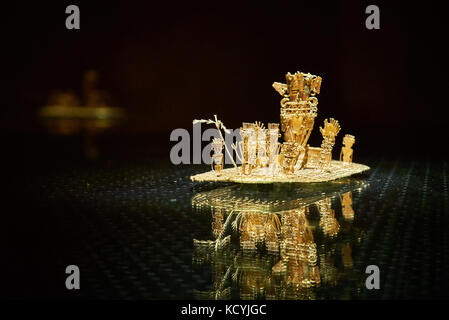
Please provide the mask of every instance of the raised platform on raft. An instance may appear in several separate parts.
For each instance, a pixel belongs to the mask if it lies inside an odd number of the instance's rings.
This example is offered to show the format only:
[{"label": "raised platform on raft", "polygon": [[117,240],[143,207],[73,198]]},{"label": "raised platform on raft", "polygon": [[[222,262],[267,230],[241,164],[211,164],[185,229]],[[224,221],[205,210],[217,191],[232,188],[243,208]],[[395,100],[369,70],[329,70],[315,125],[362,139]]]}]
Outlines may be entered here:
[{"label": "raised platform on raft", "polygon": [[326,171],[315,168],[306,168],[298,171],[293,174],[279,174],[275,176],[266,174],[266,169],[262,169],[258,168],[253,171],[252,175],[245,175],[241,173],[241,167],[224,169],[220,172],[211,171],[191,176],[190,178],[192,181],[203,182],[225,182],[248,183],[268,184],[271,183],[299,183],[322,182],[330,181],[346,177],[366,171],[370,169],[368,166],[362,164],[341,162],[343,161],[332,160]]}]

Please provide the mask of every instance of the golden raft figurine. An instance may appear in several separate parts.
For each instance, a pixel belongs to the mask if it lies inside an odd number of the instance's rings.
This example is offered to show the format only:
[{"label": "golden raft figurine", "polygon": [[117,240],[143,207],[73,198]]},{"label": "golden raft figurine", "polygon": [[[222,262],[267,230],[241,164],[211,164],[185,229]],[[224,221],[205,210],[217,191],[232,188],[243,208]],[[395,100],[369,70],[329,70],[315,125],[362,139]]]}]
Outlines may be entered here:
[{"label": "golden raft figurine", "polygon": [[[349,134],[345,135],[339,161],[332,159],[332,151],[335,144],[335,139],[341,129],[337,120],[332,118],[324,120],[324,126],[319,128],[323,139],[320,147],[312,147],[307,143],[313,129],[317,111],[318,100],[316,95],[320,93],[321,77],[307,73],[297,72],[293,74],[287,72],[286,79],[286,84],[273,82],[274,89],[281,94],[280,125],[276,123],[269,123],[267,129],[260,122],[250,123],[243,123],[240,129],[241,140],[235,145],[231,145],[241,163],[240,168],[231,157],[233,168],[224,169],[224,157],[221,150],[221,144],[230,157],[231,156],[220,130],[227,131],[222,122],[215,116],[215,120],[194,120],[194,123],[202,122],[215,124],[221,136],[221,143],[216,138],[213,143],[212,171],[191,176],[191,181],[216,181],[246,183],[321,182],[334,180],[363,172],[370,169],[368,166],[351,162],[354,156],[352,147],[355,142],[355,137]],[[284,142],[279,144],[278,139],[281,135],[280,130],[283,134]]]}]

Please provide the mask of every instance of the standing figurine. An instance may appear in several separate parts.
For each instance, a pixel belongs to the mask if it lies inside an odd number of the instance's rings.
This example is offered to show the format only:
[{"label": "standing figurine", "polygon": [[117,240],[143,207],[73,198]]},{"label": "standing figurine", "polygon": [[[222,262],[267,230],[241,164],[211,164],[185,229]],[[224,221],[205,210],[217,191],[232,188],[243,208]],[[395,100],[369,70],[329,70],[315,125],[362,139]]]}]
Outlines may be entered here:
[{"label": "standing figurine", "polygon": [[324,128],[320,127],[320,131],[323,137],[323,141],[321,145],[320,160],[320,168],[324,170],[328,166],[332,159],[332,150],[335,143],[335,136],[339,133],[340,129],[340,125],[339,125],[338,121],[331,118],[329,122],[327,119],[324,122]]},{"label": "standing figurine", "polygon": [[211,163],[212,169],[216,171],[216,172],[220,172],[223,168],[223,164],[224,156],[222,152],[223,148],[224,148],[223,141],[221,138],[214,138],[212,142],[212,149],[214,152]]},{"label": "standing figurine", "polygon": [[340,161],[348,162],[352,162],[353,158],[353,151],[352,146],[354,145],[355,141],[355,137],[352,135],[346,134],[343,139],[343,146],[340,153]]},{"label": "standing figurine", "polygon": [[268,166],[269,160],[268,156],[267,155],[267,141],[266,137],[267,129],[265,129],[263,124],[259,122],[256,122],[255,125],[256,132],[257,146],[257,158],[256,163],[257,167],[261,167],[262,168]]},{"label": "standing figurine", "polygon": [[267,143],[267,149],[266,147],[268,157],[269,159],[269,163],[270,171],[273,173],[278,163],[278,158],[280,147],[280,143],[279,145],[278,138],[280,137],[279,128],[279,124],[275,123],[269,123],[268,125],[268,129],[266,135]]},{"label": "standing figurine", "polygon": [[294,142],[284,142],[281,147],[281,152],[279,157],[279,161],[282,168],[284,174],[294,174],[295,169],[295,165],[299,156],[300,152],[304,150],[301,146],[298,146],[298,144]]},{"label": "standing figurine", "polygon": [[251,123],[249,128],[248,141],[248,174],[251,175],[252,171],[256,166],[257,162],[257,130],[255,123]]},{"label": "standing figurine", "polygon": [[237,157],[238,157],[242,164],[241,169],[242,174],[246,174],[246,168],[248,165],[248,143],[251,132],[250,124],[244,122],[241,127],[240,130],[240,134],[242,139],[237,145],[236,147],[234,144],[234,149],[237,153]]}]

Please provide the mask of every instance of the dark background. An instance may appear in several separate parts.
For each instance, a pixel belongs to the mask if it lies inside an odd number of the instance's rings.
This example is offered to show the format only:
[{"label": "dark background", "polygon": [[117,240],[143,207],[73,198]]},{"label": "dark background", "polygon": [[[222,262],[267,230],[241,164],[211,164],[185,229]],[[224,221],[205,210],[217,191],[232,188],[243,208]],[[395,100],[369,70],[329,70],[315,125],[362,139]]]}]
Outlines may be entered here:
[{"label": "dark background", "polygon": [[[286,72],[304,71],[323,77],[316,127],[326,118],[333,117],[340,121],[342,134],[351,133],[357,137],[356,150],[367,155],[374,153],[441,153],[444,148],[439,147],[446,123],[444,94],[447,82],[447,70],[441,63],[449,55],[444,21],[447,7],[438,2],[360,1],[316,1],[216,3],[176,2],[78,2],[81,14],[81,30],[65,29],[65,7],[73,2],[62,1],[57,3],[31,3],[6,6],[3,10],[3,70],[4,87],[1,112],[1,127],[8,145],[25,158],[38,154],[45,130],[36,117],[38,109],[45,104],[51,91],[56,89],[80,91],[82,76],[87,69],[97,69],[100,74],[100,86],[113,96],[115,104],[127,110],[127,121],[104,138],[99,144],[113,154],[116,148],[133,146],[135,151],[166,156],[170,147],[169,134],[174,128],[190,128],[193,118],[209,118],[216,113],[229,128],[237,128],[244,121],[278,122],[280,96],[270,85],[275,81],[284,82]],[[378,4],[382,20],[380,30],[367,30],[365,26],[365,7],[370,4]],[[312,136],[312,144],[320,144],[320,135],[316,131]],[[17,149],[19,141],[25,146]]]},{"label": "dark background", "polygon": [[[209,118],[216,114],[230,128],[236,128],[246,121],[279,122],[280,96],[271,86],[274,81],[284,82],[286,72],[308,72],[323,77],[315,129],[327,118],[332,117],[339,120],[342,130],[337,140],[337,149],[341,144],[341,137],[348,132],[356,136],[354,160],[376,167],[382,157],[393,158],[392,167],[402,174],[413,160],[427,157],[444,159],[447,154],[446,92],[448,71],[443,62],[448,56],[446,28],[447,7],[439,2],[387,1],[302,1],[280,2],[203,2],[144,1],[102,2],[71,1],[1,4],[2,86],[0,121],[5,192],[0,247],[6,248],[1,274],[0,297],[58,297],[65,277],[55,260],[64,265],[61,255],[70,258],[71,249],[83,251],[76,246],[77,241],[96,236],[78,219],[94,217],[100,229],[105,222],[97,216],[118,218],[125,210],[147,210],[156,214],[165,182],[168,200],[182,192],[188,208],[191,188],[185,166],[157,171],[162,158],[168,164],[169,150],[174,143],[169,141],[170,132],[176,128],[191,128],[194,118]],[[74,90],[80,94],[82,75],[89,69],[99,70],[101,88],[110,92],[116,105],[124,108],[128,116],[123,124],[95,138],[99,153],[98,160],[85,162],[83,154],[83,136],[61,137],[51,135],[38,119],[38,110],[47,103],[50,92],[54,90]],[[80,5],[81,30],[65,29],[65,7],[70,4]],[[367,30],[365,9],[371,3],[380,7],[381,30]],[[388,165],[381,182],[399,192],[402,180],[388,184],[393,172]],[[133,202],[140,191],[150,189],[148,204]],[[421,224],[422,207],[417,206],[414,224],[407,224],[412,229]],[[163,219],[184,210],[172,202]],[[431,175],[446,180],[441,174],[441,162],[436,162],[431,171]],[[420,169],[412,181],[419,181],[429,167],[417,165]],[[313,146],[321,144],[320,134],[315,130],[310,140]],[[97,191],[90,193],[85,190],[86,181],[96,185]],[[388,194],[394,204],[397,193]],[[183,180],[182,188],[178,189],[177,181]],[[190,221],[187,210],[183,221]],[[386,203],[382,211],[391,212]],[[105,209],[104,200],[113,208]],[[429,188],[428,193],[441,198]],[[407,210],[397,209],[407,217]],[[184,237],[191,243],[191,234]]]}]

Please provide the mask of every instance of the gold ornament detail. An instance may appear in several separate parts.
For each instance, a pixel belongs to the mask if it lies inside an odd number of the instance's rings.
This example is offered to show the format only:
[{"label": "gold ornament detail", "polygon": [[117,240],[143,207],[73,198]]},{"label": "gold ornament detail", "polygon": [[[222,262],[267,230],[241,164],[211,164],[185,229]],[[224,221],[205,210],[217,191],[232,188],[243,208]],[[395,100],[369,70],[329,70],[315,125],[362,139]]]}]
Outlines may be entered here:
[{"label": "gold ornament detail", "polygon": [[[228,132],[222,123],[215,115],[215,120],[194,120],[194,123],[201,122],[215,124],[220,134],[223,146],[231,160],[234,168],[224,168],[224,157],[219,151],[219,142],[214,140],[212,144],[214,149],[213,161],[214,165],[212,171],[191,176],[191,181],[215,181],[247,183],[304,182],[318,182],[334,180],[369,170],[368,166],[352,162],[355,137],[347,134],[343,140],[344,146],[341,151],[339,160],[332,160],[332,151],[335,144],[335,139],[341,129],[337,120],[332,118],[324,120],[324,126],[319,128],[323,138],[320,148],[308,145],[317,115],[318,98],[316,97],[320,92],[322,78],[308,73],[297,72],[286,74],[286,83],[273,82],[273,87],[282,97],[280,103],[280,124],[270,123],[267,128],[260,122],[249,123],[245,122],[240,129],[241,141],[231,146],[236,152],[240,167],[236,163],[226,146],[221,130]],[[284,141],[280,143],[278,139],[282,134]]]}]

